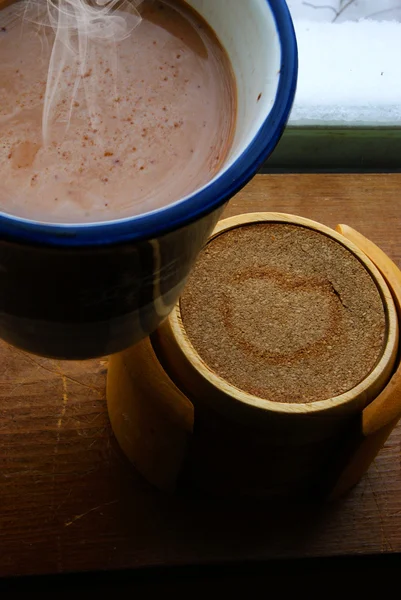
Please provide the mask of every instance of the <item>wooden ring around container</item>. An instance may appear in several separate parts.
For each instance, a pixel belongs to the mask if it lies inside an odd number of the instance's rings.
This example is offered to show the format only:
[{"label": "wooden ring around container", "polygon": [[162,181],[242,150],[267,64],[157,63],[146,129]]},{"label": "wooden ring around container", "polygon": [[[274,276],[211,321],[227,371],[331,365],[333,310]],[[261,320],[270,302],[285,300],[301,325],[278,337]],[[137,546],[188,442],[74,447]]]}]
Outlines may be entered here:
[{"label": "wooden ring around container", "polygon": [[[147,479],[162,489],[173,489],[182,468],[204,488],[219,492],[221,487],[230,493],[236,488],[247,493],[270,492],[274,495],[297,489],[317,472],[317,456],[332,452],[348,422],[362,411],[385,387],[393,371],[398,349],[398,319],[392,296],[377,268],[357,246],[329,228],[307,219],[279,213],[254,213],[221,221],[213,233],[211,239],[231,229],[245,225],[268,222],[294,224],[309,228],[332,238],[352,252],[371,274],[381,295],[387,318],[386,340],[381,357],[375,367],[362,382],[351,390],[334,398],[306,404],[287,404],[265,400],[242,391],[211,371],[195,350],[186,334],[178,304],[170,316],[152,337],[131,350],[111,358],[107,393],[110,417],[114,431],[124,451]],[[177,418],[174,398],[178,393],[181,410]],[[129,379],[128,387],[123,385],[124,376]],[[168,447],[175,444],[175,450],[169,454]],[[138,385],[139,378],[144,376],[147,380]],[[163,389],[172,402],[163,396]]]}]

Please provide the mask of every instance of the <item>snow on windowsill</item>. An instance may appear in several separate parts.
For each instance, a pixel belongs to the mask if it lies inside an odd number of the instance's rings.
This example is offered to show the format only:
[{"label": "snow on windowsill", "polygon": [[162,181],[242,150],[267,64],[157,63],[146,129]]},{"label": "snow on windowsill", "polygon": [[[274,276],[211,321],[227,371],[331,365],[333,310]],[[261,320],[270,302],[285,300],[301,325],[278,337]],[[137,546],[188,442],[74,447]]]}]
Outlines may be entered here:
[{"label": "snow on windowsill", "polygon": [[302,127],[307,126],[342,127],[353,126],[376,127],[401,127],[401,0],[356,0],[352,2],[341,0],[317,0],[309,2],[293,0],[288,2],[293,18],[299,46],[299,76],[297,93],[289,125]]}]

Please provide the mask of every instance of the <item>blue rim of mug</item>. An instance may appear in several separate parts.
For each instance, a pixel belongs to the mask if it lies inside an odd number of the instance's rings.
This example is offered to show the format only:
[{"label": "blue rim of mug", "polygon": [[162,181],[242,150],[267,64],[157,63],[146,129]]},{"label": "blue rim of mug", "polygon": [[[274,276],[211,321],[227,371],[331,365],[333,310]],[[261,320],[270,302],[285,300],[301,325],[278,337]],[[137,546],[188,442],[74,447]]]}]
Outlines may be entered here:
[{"label": "blue rim of mug", "polygon": [[298,67],[298,53],[295,33],[288,7],[284,0],[266,0],[274,17],[281,47],[281,66],[278,87],[274,103],[269,114],[250,144],[228,170],[208,185],[182,201],[142,215],[109,222],[74,224],[57,224],[38,222],[0,213],[0,238],[20,242],[61,247],[88,247],[112,245],[135,241],[154,239],[171,231],[176,230],[198,220],[217,209],[224,204],[248,183],[275,148],[281,137],[290,114],[296,90]]}]

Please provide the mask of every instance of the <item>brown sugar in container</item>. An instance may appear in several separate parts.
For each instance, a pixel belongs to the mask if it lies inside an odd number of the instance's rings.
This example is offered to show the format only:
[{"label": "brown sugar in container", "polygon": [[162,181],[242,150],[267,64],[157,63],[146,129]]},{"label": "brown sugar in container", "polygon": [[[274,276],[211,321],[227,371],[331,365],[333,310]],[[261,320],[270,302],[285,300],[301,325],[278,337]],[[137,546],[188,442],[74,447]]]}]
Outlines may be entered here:
[{"label": "brown sugar in container", "polygon": [[355,415],[361,412],[384,388],[394,368],[398,345],[397,314],[389,289],[373,263],[353,244],[332,230],[307,219],[274,213],[256,213],[225,220],[219,224],[199,259],[179,303],[169,318],[152,338],[155,353],[172,381],[194,406],[194,427],[186,457],[185,476],[202,487],[215,492],[276,495],[303,491],[317,477]]}]

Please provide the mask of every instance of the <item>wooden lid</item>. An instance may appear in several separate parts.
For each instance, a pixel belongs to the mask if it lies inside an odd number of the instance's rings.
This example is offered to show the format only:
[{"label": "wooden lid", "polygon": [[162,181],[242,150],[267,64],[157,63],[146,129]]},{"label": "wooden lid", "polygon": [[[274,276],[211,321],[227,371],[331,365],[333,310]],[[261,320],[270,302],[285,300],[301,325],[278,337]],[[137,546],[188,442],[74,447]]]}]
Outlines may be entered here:
[{"label": "wooden lid", "polygon": [[391,373],[397,351],[398,335],[396,311],[389,291],[381,275],[365,255],[333,230],[307,219],[274,213],[241,215],[221,222],[201,255],[178,305],[169,320],[169,327],[186,365],[216,389],[250,406],[284,412],[315,412],[352,402],[360,409],[385,385]]}]

